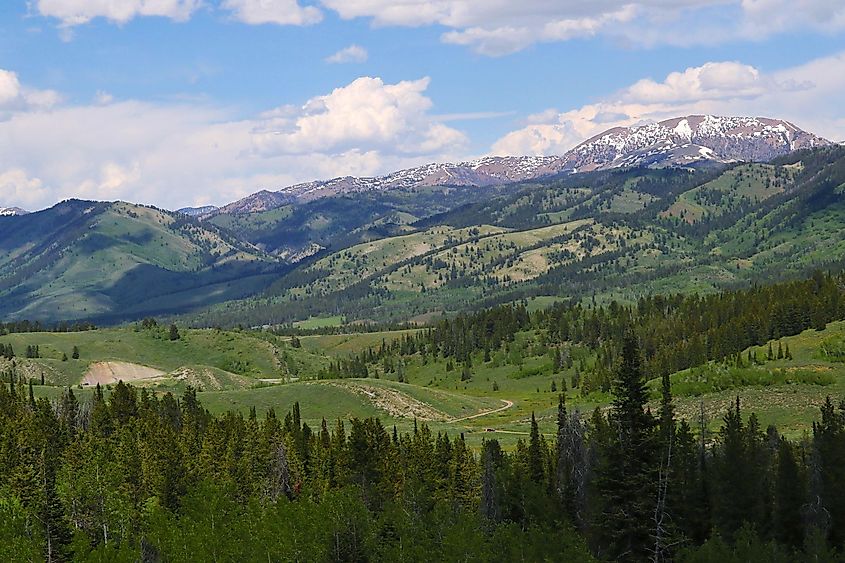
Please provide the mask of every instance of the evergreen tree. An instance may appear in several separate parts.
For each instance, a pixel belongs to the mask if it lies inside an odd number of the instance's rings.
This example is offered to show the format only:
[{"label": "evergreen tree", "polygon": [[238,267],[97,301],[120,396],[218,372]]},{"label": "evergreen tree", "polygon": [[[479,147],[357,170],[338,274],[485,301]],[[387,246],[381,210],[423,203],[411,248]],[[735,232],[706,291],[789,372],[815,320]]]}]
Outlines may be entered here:
[{"label": "evergreen tree", "polygon": [[529,478],[536,483],[542,483],[544,479],[544,463],[539,431],[534,412],[532,411],[528,451],[528,464]]},{"label": "evergreen tree", "polygon": [[623,342],[622,353],[616,373],[614,402],[610,420],[611,432],[597,469],[597,485],[602,507],[599,519],[593,523],[599,533],[599,540],[608,550],[601,555],[624,561],[642,561],[653,553],[653,524],[657,493],[656,465],[655,422],[645,409],[647,397],[638,344],[635,336],[627,334]]},{"label": "evergreen tree", "polygon": [[791,445],[785,439],[780,438],[778,448],[778,458],[777,473],[775,485],[775,521],[774,532],[778,541],[794,549],[798,548],[803,544],[804,528],[802,517],[802,510],[806,496],[804,481],[802,476]]}]

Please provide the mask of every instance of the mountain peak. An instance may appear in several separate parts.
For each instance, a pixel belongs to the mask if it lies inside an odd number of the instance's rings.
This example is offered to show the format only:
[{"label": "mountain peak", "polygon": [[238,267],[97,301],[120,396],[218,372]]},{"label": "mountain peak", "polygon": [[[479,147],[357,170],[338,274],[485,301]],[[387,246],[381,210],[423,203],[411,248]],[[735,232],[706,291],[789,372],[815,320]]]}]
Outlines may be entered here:
[{"label": "mountain peak", "polygon": [[29,212],[25,210],[18,207],[4,207],[0,206],[0,216],[16,216],[28,214]]},{"label": "mountain peak", "polygon": [[796,150],[831,144],[826,140],[804,131],[788,121],[761,117],[730,117],[710,115],[691,115],[627,127],[612,128],[581,143],[561,158],[560,171],[588,171],[628,166],[650,166],[654,167],[687,166],[709,162],[724,163],[736,161],[765,161]]}]

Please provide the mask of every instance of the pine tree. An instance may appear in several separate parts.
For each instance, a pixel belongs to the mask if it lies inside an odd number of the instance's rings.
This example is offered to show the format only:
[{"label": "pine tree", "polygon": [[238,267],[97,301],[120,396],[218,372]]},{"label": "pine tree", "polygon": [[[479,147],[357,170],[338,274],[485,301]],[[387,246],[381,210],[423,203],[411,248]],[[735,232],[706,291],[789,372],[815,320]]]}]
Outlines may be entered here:
[{"label": "pine tree", "polygon": [[534,412],[532,412],[528,451],[528,466],[529,478],[536,483],[542,483],[544,478],[543,459],[543,454],[540,441],[539,431]]},{"label": "pine tree", "polygon": [[615,395],[610,421],[612,429],[597,470],[597,485],[601,498],[602,511],[594,524],[600,533],[600,541],[608,550],[601,555],[623,561],[642,561],[653,553],[653,523],[657,492],[657,479],[654,473],[657,463],[653,418],[646,412],[647,394],[636,337],[629,333],[624,338],[621,358],[616,372]]},{"label": "pine tree", "polygon": [[178,328],[175,324],[171,324],[169,330],[169,340],[171,341],[175,341],[180,339],[180,335],[178,329]]},{"label": "pine tree", "polygon": [[500,510],[496,477],[497,461],[501,456],[501,454],[498,442],[494,440],[490,441],[485,440],[483,444],[482,462],[483,464],[480,508],[482,516],[488,521],[495,522],[499,520],[500,516]]},{"label": "pine tree", "polygon": [[72,356],[70,356],[74,359],[79,359],[80,357],[80,352],[78,347],[76,346],[74,346],[72,350]]},{"label": "pine tree", "polygon": [[780,438],[778,448],[778,458],[777,473],[775,485],[775,503],[774,524],[775,537],[782,543],[796,549],[802,545],[804,529],[802,517],[802,510],[806,496],[804,483],[791,446],[787,440]]}]

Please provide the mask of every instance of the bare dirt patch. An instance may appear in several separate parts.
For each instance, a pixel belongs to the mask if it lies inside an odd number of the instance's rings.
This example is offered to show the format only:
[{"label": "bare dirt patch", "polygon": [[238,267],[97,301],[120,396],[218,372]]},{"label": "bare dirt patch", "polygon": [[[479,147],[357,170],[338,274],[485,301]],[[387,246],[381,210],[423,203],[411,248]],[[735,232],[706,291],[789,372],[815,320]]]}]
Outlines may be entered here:
[{"label": "bare dirt patch", "polygon": [[410,418],[416,418],[423,421],[447,421],[451,418],[445,413],[404,393],[394,389],[377,386],[372,386],[351,382],[333,382],[327,384],[348,389],[359,395],[363,396],[377,408],[395,417]]},{"label": "bare dirt patch", "polygon": [[82,381],[82,385],[94,385],[99,384],[103,385],[116,383],[119,381],[130,382],[134,382],[161,378],[165,376],[165,372],[146,366],[126,362],[110,361],[92,363],[89,367],[88,370],[84,375]]}]

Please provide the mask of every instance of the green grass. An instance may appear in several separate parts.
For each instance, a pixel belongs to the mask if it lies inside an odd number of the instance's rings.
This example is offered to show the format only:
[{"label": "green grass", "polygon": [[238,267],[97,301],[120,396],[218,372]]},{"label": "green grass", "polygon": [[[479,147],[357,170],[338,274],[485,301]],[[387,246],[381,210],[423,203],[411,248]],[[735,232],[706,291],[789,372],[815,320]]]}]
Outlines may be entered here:
[{"label": "green grass", "polygon": [[320,329],[323,328],[338,327],[343,325],[345,321],[343,316],[333,316],[329,317],[312,317],[306,320],[293,323],[294,327],[304,330]]},{"label": "green grass", "polygon": [[383,416],[383,413],[362,397],[330,382],[302,382],[251,389],[216,392],[203,392],[198,395],[205,406],[213,413],[232,411],[247,414],[252,406],[261,415],[273,408],[279,416],[284,416],[293,406],[296,401],[300,403],[303,419],[316,427],[321,419],[333,420],[338,418],[347,419],[354,417]]},{"label": "green grass", "polygon": [[[406,383],[397,382],[398,373],[379,373],[379,378],[343,380],[307,381],[248,388],[203,391],[199,394],[204,405],[216,414],[231,410],[246,414],[254,406],[261,416],[272,408],[281,417],[298,401],[306,421],[314,428],[325,419],[377,416],[387,425],[395,425],[401,430],[410,430],[415,417],[428,423],[435,432],[463,433],[471,446],[479,448],[483,439],[496,438],[508,449],[527,436],[532,412],[536,417],[542,433],[552,439],[555,431],[557,399],[564,380],[570,388],[572,370],[552,374],[550,357],[537,342],[537,333],[519,333],[511,346],[511,360],[522,365],[507,364],[504,351],[494,353],[489,363],[473,357],[472,379],[462,382],[459,368],[447,372],[444,360],[423,360],[419,355],[406,358],[403,370]],[[845,322],[836,322],[821,331],[812,330],[779,340],[785,349],[787,343],[793,359],[766,360],[768,345],[753,348],[761,365],[728,366],[714,363],[675,374],[671,377],[677,413],[696,427],[702,408],[709,429],[716,432],[728,407],[739,395],[746,418],[754,411],[764,427],[773,423],[786,436],[799,437],[820,417],[818,409],[829,394],[837,401],[845,396],[845,363],[830,357],[830,348],[845,342]],[[33,342],[35,335],[51,354],[54,346],[76,341],[91,354],[102,355],[102,350],[128,345],[147,349],[141,357],[156,358],[164,365],[186,365],[185,356],[209,355],[209,349],[222,343],[220,339],[242,350],[260,350],[261,343],[276,339],[271,334],[189,332],[186,337],[198,347],[186,354],[179,343],[171,350],[169,344],[128,328],[77,334],[4,335],[0,341]],[[405,332],[303,337],[303,349],[289,349],[283,341],[280,345],[284,352],[318,358],[352,352],[406,334]],[[582,397],[578,390],[567,389],[567,406],[588,416],[594,408],[607,408],[613,397],[598,391]],[[57,398],[62,387],[35,385],[36,395]],[[649,381],[653,413],[659,405],[659,380]],[[176,383],[155,388],[157,392],[181,393],[185,387]],[[577,359],[590,352],[576,347],[572,353]],[[514,405],[500,412],[491,412],[505,405],[508,400]],[[74,390],[83,400],[91,390]],[[85,359],[69,366],[80,370]],[[479,413],[483,416],[465,420],[456,420]],[[558,387],[558,392],[551,391],[552,380]]]},{"label": "green grass", "polygon": [[[24,356],[27,346],[38,346],[41,358],[22,362],[45,367],[50,382],[64,385],[78,383],[91,363],[105,361],[122,361],[144,365],[168,372],[187,366],[194,366],[252,378],[271,378],[284,376],[285,372],[279,357],[283,353],[302,355],[306,352],[296,351],[279,341],[274,343],[266,338],[259,338],[248,332],[182,329],[180,340],[170,341],[165,328],[149,330],[123,327],[71,333],[17,333],[0,336],[0,342],[12,345],[18,356]],[[79,347],[80,360],[71,359],[73,346]],[[67,354],[68,361],[61,360],[63,354]]]}]

